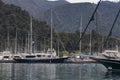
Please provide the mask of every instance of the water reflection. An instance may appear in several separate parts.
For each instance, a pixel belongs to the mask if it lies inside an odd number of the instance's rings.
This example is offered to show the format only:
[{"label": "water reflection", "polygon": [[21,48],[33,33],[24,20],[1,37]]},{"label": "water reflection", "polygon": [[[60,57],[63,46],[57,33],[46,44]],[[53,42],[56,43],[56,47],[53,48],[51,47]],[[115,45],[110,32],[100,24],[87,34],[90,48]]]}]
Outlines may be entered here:
[{"label": "water reflection", "polygon": [[6,64],[2,63],[0,65],[0,79],[5,80],[11,80],[11,72],[12,72],[10,68],[11,68],[11,65]]},{"label": "water reflection", "polygon": [[106,71],[105,78],[103,79],[108,80],[120,80],[120,72],[118,71],[113,71],[115,72],[111,71],[108,71],[107,73]]},{"label": "water reflection", "polygon": [[0,63],[0,80],[119,80],[120,78],[120,72],[107,72],[106,68],[103,65],[99,64],[20,64],[6,63],[8,64],[4,63]]}]

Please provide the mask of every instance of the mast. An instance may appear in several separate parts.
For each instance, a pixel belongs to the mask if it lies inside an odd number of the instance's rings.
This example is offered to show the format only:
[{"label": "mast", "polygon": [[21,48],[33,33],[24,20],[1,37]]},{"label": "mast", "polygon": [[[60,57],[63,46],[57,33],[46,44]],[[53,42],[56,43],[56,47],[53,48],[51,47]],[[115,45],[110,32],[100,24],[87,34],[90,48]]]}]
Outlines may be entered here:
[{"label": "mast", "polygon": [[104,42],[104,46],[103,44],[104,48],[106,44],[107,43],[109,38],[112,34],[113,29],[116,23],[120,13],[120,8],[116,16],[111,28],[110,29],[109,34],[107,36],[106,40]]},{"label": "mast", "polygon": [[60,56],[59,53],[59,39],[58,42],[58,56],[57,54],[58,58]]},{"label": "mast", "polygon": [[[81,39],[82,32],[82,14],[81,17],[80,24],[81,22],[80,27],[80,37]],[[80,48],[80,52],[81,54],[82,42],[80,39],[80,45],[79,50]]]},{"label": "mast", "polygon": [[45,53],[46,44],[45,37],[44,39],[44,45],[43,43],[44,47],[44,51]]},{"label": "mast", "polygon": [[29,52],[28,51],[28,35],[26,35],[25,40],[25,53]]},{"label": "mast", "polygon": [[88,23],[83,31],[81,35],[81,39],[80,37],[75,45],[75,50],[77,47],[77,46],[83,37],[88,28],[90,23],[94,20],[94,16],[100,4],[101,0],[100,0],[97,5],[91,17],[90,18],[89,22]]},{"label": "mast", "polygon": [[15,43],[15,55],[17,52],[17,29],[16,27],[16,32]]},{"label": "mast", "polygon": [[30,54],[32,54],[32,15],[30,18]]},{"label": "mast", "polygon": [[119,41],[117,39],[116,44],[117,42],[116,49],[119,53],[119,45],[118,47]]},{"label": "mast", "polygon": [[91,42],[92,38],[92,31],[90,29],[90,55],[92,52],[92,46],[91,48],[92,44],[92,40]]},{"label": "mast", "polygon": [[52,54],[53,47],[52,43],[53,45],[52,39],[53,41],[53,32],[52,34],[53,30],[52,31],[53,23],[53,19],[52,8],[51,11],[51,52]]},{"label": "mast", "polygon": [[10,47],[10,42],[9,33],[9,29],[8,27],[7,39],[7,51],[11,50],[9,49]]},{"label": "mast", "polygon": [[30,35],[28,31],[28,34],[27,39],[28,37],[27,42],[28,40],[27,45],[28,49],[27,47],[28,51],[27,49],[28,54],[30,51]]}]

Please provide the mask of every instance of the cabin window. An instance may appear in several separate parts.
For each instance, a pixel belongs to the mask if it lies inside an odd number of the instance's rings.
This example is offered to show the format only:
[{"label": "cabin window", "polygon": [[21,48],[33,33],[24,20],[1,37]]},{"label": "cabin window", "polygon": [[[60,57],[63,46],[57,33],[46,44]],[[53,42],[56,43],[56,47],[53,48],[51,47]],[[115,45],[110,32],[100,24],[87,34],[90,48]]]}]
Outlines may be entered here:
[{"label": "cabin window", "polygon": [[51,57],[51,55],[48,55],[48,57]]},{"label": "cabin window", "polygon": [[9,58],[9,56],[4,56],[4,58]]},{"label": "cabin window", "polygon": [[14,56],[14,58],[20,58],[20,56]]},{"label": "cabin window", "polygon": [[45,57],[45,55],[42,56]]},{"label": "cabin window", "polygon": [[35,58],[35,56],[26,56],[26,58]]},{"label": "cabin window", "polygon": [[37,55],[37,57],[41,57],[41,55]]}]

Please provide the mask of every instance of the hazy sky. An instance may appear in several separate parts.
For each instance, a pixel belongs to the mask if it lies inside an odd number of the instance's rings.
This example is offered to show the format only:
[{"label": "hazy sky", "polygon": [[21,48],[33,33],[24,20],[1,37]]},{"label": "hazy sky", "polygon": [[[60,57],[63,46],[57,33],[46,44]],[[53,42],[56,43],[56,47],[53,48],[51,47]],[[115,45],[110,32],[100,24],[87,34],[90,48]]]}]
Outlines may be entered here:
[{"label": "hazy sky", "polygon": [[[99,0],[65,0],[72,3],[75,3],[86,2],[98,3]],[[101,0],[104,1],[113,1],[117,2],[120,1],[120,0]],[[59,1],[57,0],[47,0],[50,1]]]},{"label": "hazy sky", "polygon": [[95,3],[99,1],[100,0],[65,0],[71,2],[72,3],[83,2],[95,2]]},{"label": "hazy sky", "polygon": [[[96,3],[100,0],[65,0],[71,2],[72,3],[85,2],[91,2],[94,3],[92,2]],[[101,0],[104,1],[120,1],[120,0]]]}]

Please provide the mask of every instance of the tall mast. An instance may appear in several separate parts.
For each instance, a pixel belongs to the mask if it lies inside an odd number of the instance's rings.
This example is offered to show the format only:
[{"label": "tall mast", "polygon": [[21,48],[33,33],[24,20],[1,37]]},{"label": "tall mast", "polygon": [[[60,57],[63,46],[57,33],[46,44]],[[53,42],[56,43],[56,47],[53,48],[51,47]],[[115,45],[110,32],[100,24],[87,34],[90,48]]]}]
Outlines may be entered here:
[{"label": "tall mast", "polygon": [[44,53],[45,51],[46,45],[45,38],[44,39]]},{"label": "tall mast", "polygon": [[28,34],[27,39],[28,37],[27,42],[28,40],[27,45],[28,49],[27,47],[28,50],[27,50],[29,54],[30,50],[30,33],[28,31]]},{"label": "tall mast", "polygon": [[100,0],[97,5],[89,21],[82,33],[81,38],[79,38],[77,43],[75,44],[75,48],[77,48],[77,44],[78,45],[80,41],[83,37],[88,28],[90,23],[94,20],[94,16],[100,4],[101,0]]},{"label": "tall mast", "polygon": [[92,31],[90,29],[90,54],[92,54],[92,40],[91,42],[92,38]]},{"label": "tall mast", "polygon": [[[53,44],[52,39],[53,41],[53,29],[52,31],[53,23],[53,19],[52,8],[51,11],[51,50],[53,49],[53,45],[52,44]],[[52,53],[53,52],[51,52],[51,53]]]},{"label": "tall mast", "polygon": [[32,54],[32,15],[30,18],[30,54]]},{"label": "tall mast", "polygon": [[28,51],[28,35],[26,35],[25,38],[25,53],[29,52]]},{"label": "tall mast", "polygon": [[58,42],[58,56],[57,54],[58,58],[60,56],[59,53],[59,39]]},{"label": "tall mast", "polygon": [[17,52],[17,29],[16,27],[16,32],[15,43],[15,55]]},{"label": "tall mast", "polygon": [[[81,39],[82,31],[82,16],[81,14],[80,26],[80,37]],[[82,45],[81,47],[82,43],[80,39],[80,45],[79,50],[80,48],[80,54],[81,52]]]},{"label": "tall mast", "polygon": [[10,48],[10,44],[9,40],[10,42],[9,37],[9,29],[8,27],[7,39],[7,51],[11,50],[8,48]]}]

